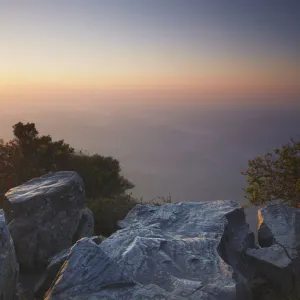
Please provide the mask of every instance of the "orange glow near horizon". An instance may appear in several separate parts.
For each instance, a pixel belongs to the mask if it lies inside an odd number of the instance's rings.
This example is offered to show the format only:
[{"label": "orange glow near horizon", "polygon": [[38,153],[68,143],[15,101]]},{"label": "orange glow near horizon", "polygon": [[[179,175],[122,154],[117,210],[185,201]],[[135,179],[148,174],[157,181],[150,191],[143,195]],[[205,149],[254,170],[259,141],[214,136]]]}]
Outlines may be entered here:
[{"label": "orange glow near horizon", "polygon": [[152,60],[136,59],[135,64],[132,63],[132,59],[128,61],[119,57],[119,63],[108,63],[115,60],[114,56],[95,59],[95,63],[85,62],[73,62],[68,65],[67,55],[62,62],[45,59],[41,64],[34,63],[34,59],[29,57],[21,59],[14,63],[2,64],[0,71],[0,93],[9,95],[17,90],[25,94],[43,90],[50,93],[52,89],[57,89],[69,91],[125,91],[160,91],[174,93],[200,94],[219,95],[223,93],[228,95],[239,93],[268,93],[281,92],[300,93],[300,68],[297,63],[286,62],[282,60],[271,59],[263,61],[254,57],[246,58],[222,57],[207,59],[201,59],[201,54],[190,61],[184,61],[183,57],[166,62],[160,59],[158,53],[152,56]]},{"label": "orange glow near horizon", "polygon": [[83,92],[108,92],[115,93],[130,92],[134,93],[143,92],[154,93],[159,92],[172,94],[177,93],[196,96],[207,95],[216,96],[224,94],[227,96],[239,94],[253,94],[264,93],[268,94],[281,93],[288,93],[300,95],[299,74],[289,74],[284,70],[278,73],[264,74],[262,70],[260,75],[251,74],[250,72],[231,74],[201,74],[191,77],[185,75],[161,76],[148,75],[120,76],[110,76],[101,75],[93,77],[68,76],[56,77],[48,77],[38,73],[33,78],[17,76],[8,77],[0,72],[0,95],[24,94],[24,95],[44,93],[56,93],[57,91],[70,93]]}]

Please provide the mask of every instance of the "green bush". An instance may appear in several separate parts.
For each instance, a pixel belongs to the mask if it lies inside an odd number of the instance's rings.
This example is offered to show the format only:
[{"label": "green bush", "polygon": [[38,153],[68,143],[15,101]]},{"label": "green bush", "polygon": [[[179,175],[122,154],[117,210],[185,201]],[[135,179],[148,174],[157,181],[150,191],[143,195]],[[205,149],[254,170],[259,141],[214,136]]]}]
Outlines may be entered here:
[{"label": "green bush", "polygon": [[134,198],[126,194],[127,190],[133,188],[133,184],[121,175],[121,169],[118,160],[111,157],[105,157],[98,154],[90,155],[81,151],[77,151],[63,140],[53,141],[51,135],[40,135],[34,123],[30,123],[24,124],[20,122],[13,126],[14,139],[6,143],[0,139],[0,199],[8,189],[21,184],[32,178],[40,176],[49,172],[72,170],[77,172],[83,179],[88,199],[94,199],[93,201],[89,200],[89,206],[93,212],[96,226],[96,233],[107,235],[113,232],[116,227],[116,221],[122,219],[135,204]]},{"label": "green bush", "polygon": [[291,142],[261,157],[257,157],[252,160],[249,160],[248,165],[248,169],[244,172],[242,174],[247,176],[248,187],[245,190],[246,194],[246,198],[248,198],[252,204],[259,205],[274,200],[279,200],[295,207],[300,207],[300,143],[293,140]]},{"label": "green bush", "polygon": [[123,194],[125,195],[121,195],[109,198],[88,199],[88,207],[92,210],[94,217],[95,235],[103,235],[107,237],[109,236],[117,230],[117,221],[124,219],[128,213],[137,203],[135,199],[130,195]]}]

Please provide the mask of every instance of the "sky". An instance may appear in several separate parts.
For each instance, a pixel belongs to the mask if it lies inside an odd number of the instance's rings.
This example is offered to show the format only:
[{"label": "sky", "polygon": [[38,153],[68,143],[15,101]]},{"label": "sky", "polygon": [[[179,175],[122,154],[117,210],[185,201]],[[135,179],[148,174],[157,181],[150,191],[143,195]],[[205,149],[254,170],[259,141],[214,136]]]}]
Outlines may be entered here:
[{"label": "sky", "polygon": [[109,94],[111,98],[140,99],[144,97],[162,99],[168,97],[175,99],[207,99],[211,97],[228,98],[243,95],[256,95],[284,99],[300,96],[300,0],[279,1],[275,0],[83,0],[0,0],[0,104],[6,104],[10,101],[32,99],[37,101],[48,100],[53,96],[67,99],[71,95],[80,98],[103,99]]}]

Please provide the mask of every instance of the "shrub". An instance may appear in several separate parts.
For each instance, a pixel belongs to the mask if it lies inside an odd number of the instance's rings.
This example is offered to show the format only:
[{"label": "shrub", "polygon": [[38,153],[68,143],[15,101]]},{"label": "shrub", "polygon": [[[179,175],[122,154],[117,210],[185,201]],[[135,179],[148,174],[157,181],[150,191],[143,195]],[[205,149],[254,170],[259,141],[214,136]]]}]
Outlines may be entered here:
[{"label": "shrub", "polygon": [[116,221],[122,219],[134,205],[134,199],[130,196],[126,194],[127,190],[133,188],[133,184],[121,175],[121,170],[119,162],[112,157],[105,157],[98,154],[90,155],[81,151],[77,151],[63,140],[54,141],[50,135],[40,135],[34,123],[30,123],[24,124],[20,122],[13,126],[14,139],[6,143],[0,139],[0,199],[8,189],[21,184],[32,178],[37,177],[52,171],[72,170],[77,172],[83,179],[88,199],[95,199],[89,202],[89,206],[93,212],[96,226],[96,233],[108,235],[116,229]]},{"label": "shrub", "polygon": [[117,221],[124,219],[128,213],[137,203],[135,199],[130,195],[125,194],[109,198],[105,198],[89,199],[88,202],[88,207],[92,210],[94,217],[95,234],[100,235],[109,236],[117,230]]},{"label": "shrub", "polygon": [[269,201],[276,200],[283,202],[295,207],[300,207],[300,143],[293,140],[291,142],[284,145],[280,148],[276,149],[262,157],[257,157],[252,160],[249,160],[248,165],[248,169],[241,174],[248,176],[247,183],[248,181],[248,186],[245,190],[246,196],[250,201],[251,203],[256,205],[263,204]]}]

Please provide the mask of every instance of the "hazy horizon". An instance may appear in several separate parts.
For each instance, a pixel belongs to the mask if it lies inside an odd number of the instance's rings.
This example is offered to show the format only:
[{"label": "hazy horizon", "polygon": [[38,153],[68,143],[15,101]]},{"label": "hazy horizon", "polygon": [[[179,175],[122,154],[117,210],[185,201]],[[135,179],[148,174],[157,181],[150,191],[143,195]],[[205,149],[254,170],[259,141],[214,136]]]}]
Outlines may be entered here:
[{"label": "hazy horizon", "polygon": [[63,139],[77,149],[82,149],[92,153],[97,153],[108,156],[113,156],[120,160],[123,173],[136,184],[134,192],[135,196],[143,196],[147,199],[171,194],[176,201],[191,201],[230,198],[241,199],[243,195],[242,189],[245,179],[239,172],[247,167],[247,161],[255,156],[264,154],[288,141],[291,137],[299,139],[300,117],[300,108],[295,106],[267,107],[231,107],[225,108],[199,106],[160,106],[121,107],[95,105],[87,109],[81,109],[65,110],[41,108],[28,110],[25,115],[19,111],[0,112],[1,124],[0,138],[7,140],[12,138],[12,125],[18,121],[29,122],[35,122],[41,134],[50,134],[55,139]]}]

